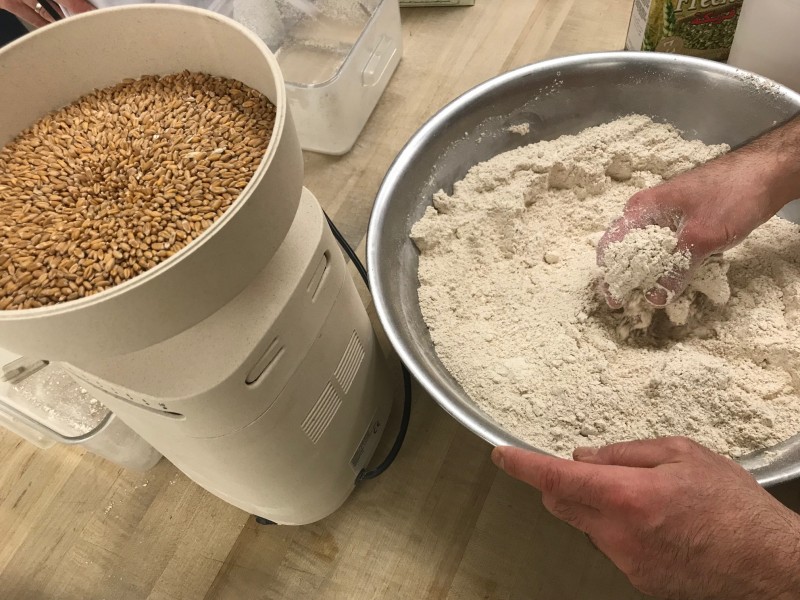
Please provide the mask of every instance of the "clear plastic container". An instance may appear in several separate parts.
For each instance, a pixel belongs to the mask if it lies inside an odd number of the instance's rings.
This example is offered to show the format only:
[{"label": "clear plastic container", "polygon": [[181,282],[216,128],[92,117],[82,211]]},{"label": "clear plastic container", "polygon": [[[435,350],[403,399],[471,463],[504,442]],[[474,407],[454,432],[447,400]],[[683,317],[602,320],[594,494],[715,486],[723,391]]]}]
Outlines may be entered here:
[{"label": "clear plastic container", "polygon": [[187,5],[211,10],[235,19],[258,35],[276,55],[286,83],[290,106],[302,149],[340,156],[351,149],[384,91],[401,58],[402,46],[399,0],[93,0],[98,8],[152,2]]},{"label": "clear plastic container", "polygon": [[143,471],[155,465],[161,457],[160,454],[98,401],[92,397],[58,364],[16,356],[2,350],[0,354],[3,366],[0,378],[0,424],[44,450],[58,442],[70,445],[81,445],[89,451],[126,468]]},{"label": "clear plastic container", "polygon": [[285,79],[290,107],[303,149],[334,155],[344,154],[351,149],[384,91],[401,58],[402,46],[399,5],[397,0],[236,0],[234,4],[234,18],[257,33],[275,53]]},{"label": "clear plastic container", "polygon": [[91,434],[85,437],[79,444],[89,451],[125,468],[140,471],[146,471],[155,466],[162,457],[160,453],[112,413],[109,413],[109,419],[99,427]]}]

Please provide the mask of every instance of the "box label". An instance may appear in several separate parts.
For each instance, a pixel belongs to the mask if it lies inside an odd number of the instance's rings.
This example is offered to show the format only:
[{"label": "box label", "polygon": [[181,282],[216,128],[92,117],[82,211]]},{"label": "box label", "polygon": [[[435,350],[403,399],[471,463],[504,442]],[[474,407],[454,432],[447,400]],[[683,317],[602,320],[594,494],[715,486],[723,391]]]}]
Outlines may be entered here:
[{"label": "box label", "polygon": [[743,0],[635,0],[625,48],[632,50],[656,51],[683,54],[716,60],[725,60],[729,54],[737,24]]}]

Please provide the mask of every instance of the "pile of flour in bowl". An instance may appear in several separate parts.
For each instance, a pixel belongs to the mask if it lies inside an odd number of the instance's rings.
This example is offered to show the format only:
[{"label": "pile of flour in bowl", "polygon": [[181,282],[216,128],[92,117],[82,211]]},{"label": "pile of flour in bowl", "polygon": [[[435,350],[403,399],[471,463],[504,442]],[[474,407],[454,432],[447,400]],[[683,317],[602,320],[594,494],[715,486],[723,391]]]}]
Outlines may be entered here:
[{"label": "pile of flour in bowl", "polygon": [[631,116],[579,133],[509,151],[473,167],[449,194],[439,191],[422,219],[413,227],[412,237],[419,249],[420,306],[440,359],[473,400],[503,427],[534,446],[566,457],[574,447],[666,435],[686,435],[717,451],[735,457],[782,442],[800,431],[800,228],[774,217],[716,264],[712,284],[691,297],[692,303],[668,317],[663,310],[651,315],[646,327],[624,327],[629,315],[608,308],[596,289],[601,273],[595,258],[596,243],[632,194],[724,153],[728,148],[683,140],[675,129],[642,116]]}]

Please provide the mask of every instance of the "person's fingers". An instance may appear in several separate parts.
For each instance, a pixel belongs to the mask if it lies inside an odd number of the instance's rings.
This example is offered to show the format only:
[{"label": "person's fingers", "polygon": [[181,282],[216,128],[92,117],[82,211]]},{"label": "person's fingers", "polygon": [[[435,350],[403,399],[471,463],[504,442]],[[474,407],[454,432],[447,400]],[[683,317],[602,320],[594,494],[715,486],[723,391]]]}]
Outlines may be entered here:
[{"label": "person's fingers", "polygon": [[[596,250],[596,264],[601,267],[605,266],[605,254],[606,250],[609,245],[620,241],[633,229],[646,226],[647,223],[643,220],[641,221],[634,217],[624,215],[613,222],[606,231],[598,243]],[[623,302],[611,294],[607,283],[602,280],[601,287],[601,291],[609,307],[614,310],[622,308]]]},{"label": "person's fingers", "polygon": [[[33,4],[35,12],[41,16],[48,23],[52,23],[57,20],[43,7],[39,8],[39,10],[36,10],[37,4],[34,0],[30,0]],[[52,7],[58,12],[57,10],[59,6],[56,2],[51,2],[50,5]],[[38,4],[44,4],[43,3]]]},{"label": "person's fingers", "polygon": [[20,1],[9,8],[14,14],[18,17],[29,23],[31,25],[38,28],[46,25],[50,23],[52,19],[45,11],[41,11],[47,16],[47,19],[35,11],[34,9]]},{"label": "person's fingers", "polygon": [[[644,296],[647,301],[657,308],[662,308],[681,295],[692,280],[697,269],[706,259],[708,255],[703,256],[701,260],[697,260],[693,254],[690,259],[688,268],[677,271],[673,271],[658,278],[655,286],[645,291]],[[676,248],[675,252],[680,252]]]},{"label": "person's fingers", "polygon": [[663,308],[673,300],[679,297],[684,291],[690,282],[694,272],[694,268],[669,273],[657,279],[655,286],[645,291],[645,298],[649,304],[657,308]]},{"label": "person's fingers", "polygon": [[[646,291],[644,295],[647,302],[651,305],[657,308],[662,308],[666,306],[675,293],[658,283],[657,286]],[[662,277],[659,281],[664,279]]]},{"label": "person's fingers", "polygon": [[634,226],[634,223],[623,216],[612,222],[603,235],[597,245],[596,250],[596,259],[597,265],[601,267],[605,265],[604,255],[607,248],[610,244],[621,241]]},{"label": "person's fingers", "polygon": [[72,13],[81,13],[96,9],[91,3],[86,0],[59,0],[59,3]]},{"label": "person's fingers", "polygon": [[[668,202],[669,198],[665,198],[661,186],[641,191],[630,198],[626,205],[622,216],[612,223],[603,236],[597,246],[596,253],[596,263],[602,268],[605,264],[605,254],[609,245],[621,241],[632,230],[654,225],[676,229],[680,220],[680,211],[671,206]],[[661,291],[654,288],[646,293],[647,300],[657,306],[663,306],[671,296],[668,291]],[[611,295],[606,286],[603,290],[606,301],[610,308],[617,309],[622,307],[622,303]]]},{"label": "person's fingers", "polygon": [[573,457],[576,461],[598,465],[609,465],[639,468],[652,468],[665,464],[676,462],[682,454],[689,451],[692,443],[682,438],[660,438],[648,440],[639,440],[617,443],[598,448],[579,447],[574,450]]},{"label": "person's fingers", "polygon": [[[610,290],[610,287],[605,279],[600,279],[598,289],[600,293],[605,300],[607,304],[612,310],[616,310],[622,308],[624,304],[621,300],[614,297]],[[598,266],[604,266],[604,260],[605,246],[602,250],[598,244],[596,259]]]},{"label": "person's fingers", "polygon": [[642,228],[652,225],[677,229],[682,217],[682,210],[675,206],[674,197],[675,192],[663,184],[658,186],[640,191],[633,195],[627,202],[624,208],[622,216],[614,221],[606,231],[597,246],[597,266],[603,266],[603,256],[608,245],[612,243],[621,241],[632,229]]},{"label": "person's fingers", "polygon": [[604,266],[604,257],[607,247],[611,244],[621,241],[632,230],[646,227],[659,221],[655,211],[649,208],[626,209],[622,216],[616,219],[607,229],[596,246],[597,266]]},{"label": "person's fingers", "polygon": [[658,308],[662,308],[672,300],[682,294],[692,279],[698,268],[713,254],[721,252],[724,248],[724,237],[710,235],[703,227],[692,222],[681,226],[678,230],[678,239],[675,252],[686,254],[689,258],[689,264],[688,268],[668,273],[659,278],[656,282],[656,286],[645,292],[645,298],[652,305]]},{"label": "person's fingers", "polygon": [[511,476],[524,482],[549,495],[555,495],[562,499],[602,509],[605,504],[604,498],[613,498],[617,496],[621,485],[621,474],[615,469],[605,468],[550,456],[513,447],[496,447],[492,453],[492,459],[496,465]]},{"label": "person's fingers", "polygon": [[542,502],[546,509],[554,516],[581,531],[587,533],[591,530],[597,521],[601,518],[600,513],[597,509],[579,503],[568,501],[551,494],[542,494]]},{"label": "person's fingers", "polygon": [[611,309],[615,310],[619,309],[623,307],[623,302],[620,301],[613,296],[610,291],[610,288],[607,282],[603,281],[601,283],[601,291],[605,299],[607,304]]}]

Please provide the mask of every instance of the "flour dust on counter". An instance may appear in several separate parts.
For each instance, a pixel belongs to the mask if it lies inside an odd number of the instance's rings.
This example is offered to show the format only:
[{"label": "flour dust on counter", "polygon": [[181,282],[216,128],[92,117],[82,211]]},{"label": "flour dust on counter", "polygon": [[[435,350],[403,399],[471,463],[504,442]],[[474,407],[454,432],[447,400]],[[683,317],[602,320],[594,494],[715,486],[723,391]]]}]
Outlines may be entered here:
[{"label": "flour dust on counter", "polygon": [[[596,264],[596,246],[604,231],[633,194],[725,153],[729,148],[683,139],[675,128],[634,114],[571,136],[521,147],[474,166],[449,194],[439,190],[422,219],[413,227],[412,236],[419,250],[419,303],[439,357],[471,398],[503,427],[535,447],[566,457],[574,447],[667,435],[686,435],[721,453],[736,457],[780,443],[800,431],[799,379],[795,368],[800,362],[800,249],[797,226],[775,217],[724,257],[692,291],[690,316],[655,311],[646,327],[624,328],[628,313],[609,309],[598,289],[602,271]],[[728,288],[719,281],[727,276]]]}]

